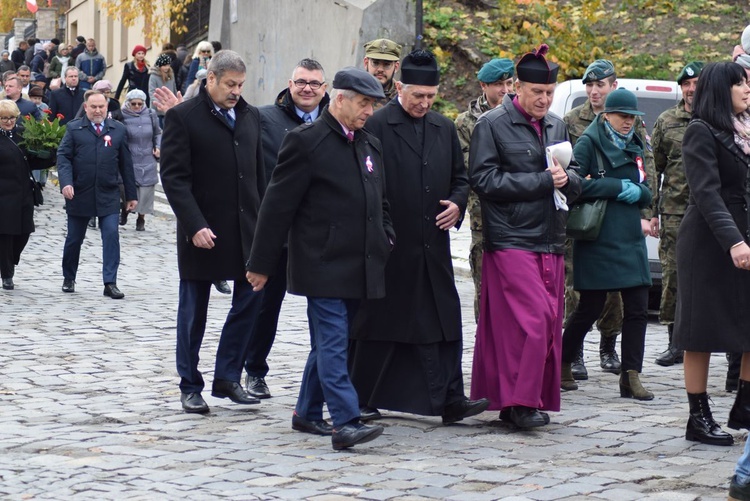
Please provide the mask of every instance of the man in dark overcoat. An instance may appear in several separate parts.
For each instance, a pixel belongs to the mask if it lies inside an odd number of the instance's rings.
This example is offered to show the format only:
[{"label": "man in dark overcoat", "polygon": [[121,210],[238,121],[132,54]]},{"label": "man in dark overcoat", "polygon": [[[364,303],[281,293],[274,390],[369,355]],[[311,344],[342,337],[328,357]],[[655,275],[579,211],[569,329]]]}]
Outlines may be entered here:
[{"label": "man in dark overcoat", "polygon": [[235,280],[232,304],[222,331],[216,356],[212,395],[241,404],[257,404],[259,400],[247,394],[240,383],[244,357],[263,294],[255,293],[244,278],[244,264],[250,254],[262,192],[265,185],[258,111],[242,99],[241,94],[246,75],[246,67],[238,53],[222,50],[211,60],[206,81],[201,88],[198,96],[167,111],[162,142],[161,181],[177,220],[177,246],[180,281],[177,321],[177,369],[180,376],[181,402],[185,412],[208,413],[209,408],[201,395],[205,382],[198,368],[199,352],[206,325],[209,296],[213,280]]},{"label": "man in dark overcoat", "polygon": [[377,407],[425,415],[442,415],[446,424],[483,411],[489,403],[483,400],[472,402],[465,397],[461,366],[462,344],[462,328],[459,297],[455,286],[448,229],[460,225],[466,206],[469,189],[461,148],[453,122],[430,109],[437,94],[439,79],[438,63],[430,52],[418,50],[408,55],[401,64],[401,81],[397,83],[398,97],[376,113],[367,126],[383,143],[388,184],[388,197],[395,231],[399,239],[386,268],[386,298],[364,301],[353,324],[350,372],[360,397],[363,417],[378,418]]},{"label": "man in dark overcoat", "polygon": [[119,122],[106,118],[107,103],[106,98],[101,92],[91,90],[84,95],[85,116],[69,123],[57,153],[58,175],[62,193],[66,200],[67,224],[67,235],[64,247],[62,263],[64,280],[62,290],[69,293],[74,292],[80,252],[90,218],[99,217],[103,250],[103,271],[104,295],[116,299],[124,298],[116,283],[120,257],[118,218],[120,207],[120,178],[123,185],[128,210],[133,210],[137,204],[137,193],[131,154],[128,148],[126,127]]},{"label": "man in dark overcoat", "polygon": [[[288,284],[290,293],[307,296],[311,349],[302,378],[300,392],[292,419],[292,428],[302,432],[332,436],[333,449],[341,449],[373,440],[382,433],[383,427],[361,424],[357,395],[347,373],[347,353],[349,321],[360,299],[384,297],[385,291],[384,267],[395,238],[385,196],[385,177],[380,141],[362,128],[373,111],[373,101],[384,96],[381,85],[373,76],[360,69],[346,68],[335,74],[329,106],[316,121],[288,132],[283,140],[277,164],[261,207],[258,226],[247,268],[247,278],[257,291],[263,288],[270,274],[274,273],[288,234]],[[323,403],[328,407],[334,427],[322,418]]]},{"label": "man in dark overcoat", "polygon": [[[281,143],[286,134],[303,123],[310,123],[318,118],[329,101],[323,69],[319,62],[307,58],[300,61],[295,68],[286,88],[278,95],[274,104],[260,107],[262,138],[266,180],[270,180],[276,164]],[[264,290],[261,308],[248,349],[245,364],[247,374],[245,383],[246,391],[255,398],[270,398],[271,394],[265,380],[269,369],[267,358],[273,345],[277,329],[279,315],[287,286],[286,280],[287,250],[285,246],[278,262],[277,268]]]},{"label": "man in dark overcoat", "polygon": [[61,113],[64,117],[60,119],[60,124],[64,125],[74,119],[83,102],[83,97],[84,91],[79,85],[79,70],[74,66],[68,66],[64,73],[64,85],[57,89],[50,92],[50,100],[49,105],[53,118]]}]

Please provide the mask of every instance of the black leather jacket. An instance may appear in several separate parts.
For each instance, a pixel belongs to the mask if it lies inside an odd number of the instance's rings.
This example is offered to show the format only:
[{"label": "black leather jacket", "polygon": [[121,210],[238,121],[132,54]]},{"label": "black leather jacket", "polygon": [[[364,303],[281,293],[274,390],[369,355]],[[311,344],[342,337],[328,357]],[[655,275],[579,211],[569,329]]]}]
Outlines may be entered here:
[{"label": "black leather jacket", "polygon": [[[568,140],[567,128],[561,118],[551,113],[547,114],[542,121],[543,133],[543,145],[539,140],[535,130],[513,104],[511,95],[506,95],[502,105],[486,113],[478,120],[471,139],[469,182],[481,200],[484,246],[485,250],[520,249],[534,252],[563,254],[566,240],[565,230],[568,212],[556,209],[553,198],[554,187],[551,173],[546,170],[545,147]],[[569,178],[568,184],[561,190],[567,197],[569,204],[577,198],[581,191],[581,180],[576,171],[575,162],[567,170]]]}]

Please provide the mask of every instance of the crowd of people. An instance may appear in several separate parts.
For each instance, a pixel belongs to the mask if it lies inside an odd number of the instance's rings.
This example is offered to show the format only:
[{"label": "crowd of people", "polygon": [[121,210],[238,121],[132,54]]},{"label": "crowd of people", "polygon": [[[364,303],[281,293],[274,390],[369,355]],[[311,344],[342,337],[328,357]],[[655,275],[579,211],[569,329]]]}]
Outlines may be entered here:
[{"label": "crowd of people", "polygon": [[[730,62],[688,62],[677,77],[683,99],[660,116],[649,139],[635,94],[618,86],[615,65],[603,58],[590,63],[583,76],[588,100],[561,118],[549,112],[559,72],[544,44],[517,59],[491,59],[476,74],[483,93],[453,122],[432,110],[442,74],[432,53],[418,49],[402,57],[400,44],[383,38],[366,43],[363,67],[337,70],[329,86],[321,63],[302,58],[272,104],[256,108],[240,97],[248,69],[239,54],[208,42],[200,42],[192,55],[168,44],[150,67],[144,46],[135,46],[116,90],[104,77],[105,63],[93,39],[80,39],[77,47],[30,41],[3,57],[4,100],[0,102],[0,152],[18,177],[46,166],[23,148],[17,117],[39,111],[44,104],[69,127],[55,158],[69,221],[63,261],[63,292],[74,292],[80,245],[92,218],[97,218],[102,235],[104,295],[117,299],[124,297],[116,282],[119,253],[118,224],[126,224],[129,211],[138,211],[136,230],[144,230],[159,177],[176,217],[180,284],[177,323],[177,361],[183,410],[208,414],[198,363],[212,285],[234,295],[216,353],[212,395],[246,405],[271,397],[267,364],[286,291],[307,297],[311,346],[291,424],[296,431],[330,436],[335,450],[377,439],[385,428],[374,423],[386,410],[441,417],[445,425],[491,410],[521,429],[544,427],[560,407],[561,391],[573,391],[589,376],[582,357],[584,337],[595,323],[600,329],[601,370],[619,375],[619,396],[643,401],[656,398],[642,383],[650,274],[644,237],[659,236],[664,279],[660,320],[668,326],[669,345],[655,362],[667,366],[684,363],[689,410],[685,439],[716,445],[734,443],[712,417],[706,386],[711,352],[730,353],[735,371],[726,388],[738,391],[727,425],[750,430],[750,341],[743,335],[750,289],[750,261],[747,178],[750,167],[750,27]],[[463,332],[447,231],[463,224],[467,204],[472,234],[470,262],[475,285],[476,340],[469,397],[465,394],[462,370]],[[33,191],[24,187],[17,222],[0,225],[0,265],[4,289],[13,289],[13,269],[33,228]],[[571,207],[597,201],[607,203],[597,237],[567,238],[566,224]],[[732,494],[750,500],[750,449],[745,450],[732,483]],[[570,141],[573,160],[562,162],[546,149]],[[620,333],[622,361],[615,348]],[[326,404],[332,423],[322,416]]]}]

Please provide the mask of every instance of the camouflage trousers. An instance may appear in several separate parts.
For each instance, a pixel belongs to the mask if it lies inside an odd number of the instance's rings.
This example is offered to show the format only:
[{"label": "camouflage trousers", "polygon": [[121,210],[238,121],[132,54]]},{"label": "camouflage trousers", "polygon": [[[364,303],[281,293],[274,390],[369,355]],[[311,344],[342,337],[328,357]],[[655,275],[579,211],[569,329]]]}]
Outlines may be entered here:
[{"label": "camouflage trousers", "polygon": [[483,247],[483,240],[482,231],[472,230],[472,241],[471,241],[469,258],[470,268],[475,289],[474,304],[475,322],[478,322],[480,303],[481,281],[482,269]]},{"label": "camouflage trousers", "polygon": [[[619,292],[609,292],[603,310],[599,318],[596,322],[596,326],[603,337],[613,337],[618,335],[621,331],[623,319],[623,308],[621,296]],[[565,261],[565,324],[578,305],[579,297],[578,292],[574,290],[573,281],[573,242],[570,238],[566,240]]]},{"label": "camouflage trousers", "polygon": [[675,320],[677,285],[676,250],[676,240],[679,227],[684,215],[678,215],[662,214],[660,220],[659,256],[662,268],[662,289],[660,305],[659,319],[661,323],[666,325],[673,324]]}]

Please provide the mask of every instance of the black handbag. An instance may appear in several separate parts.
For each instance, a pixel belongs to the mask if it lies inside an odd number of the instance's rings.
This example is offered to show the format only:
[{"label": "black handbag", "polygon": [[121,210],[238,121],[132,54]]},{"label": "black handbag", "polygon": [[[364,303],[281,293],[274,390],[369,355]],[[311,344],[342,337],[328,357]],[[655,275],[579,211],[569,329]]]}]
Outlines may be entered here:
[{"label": "black handbag", "polygon": [[[598,238],[607,208],[607,199],[595,199],[597,200],[583,202],[573,205],[570,209],[568,216],[566,230],[566,234],[570,239],[579,240],[592,241]],[[599,177],[603,178],[605,173],[600,152],[596,149],[596,153],[599,164]]]},{"label": "black handbag", "polygon": [[44,201],[43,194],[41,188],[35,179],[30,175],[29,177],[33,194],[34,200],[34,206],[38,207],[39,206],[43,205]]}]

